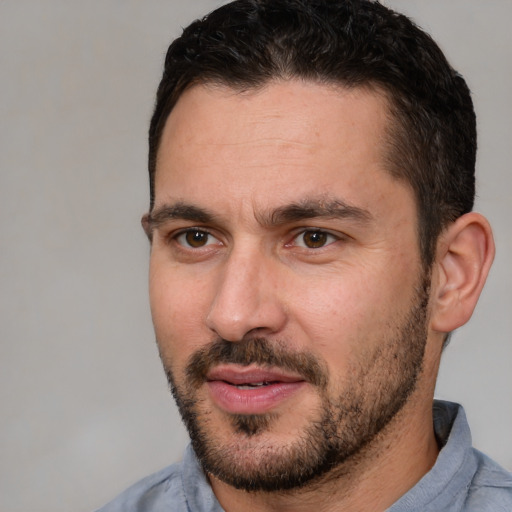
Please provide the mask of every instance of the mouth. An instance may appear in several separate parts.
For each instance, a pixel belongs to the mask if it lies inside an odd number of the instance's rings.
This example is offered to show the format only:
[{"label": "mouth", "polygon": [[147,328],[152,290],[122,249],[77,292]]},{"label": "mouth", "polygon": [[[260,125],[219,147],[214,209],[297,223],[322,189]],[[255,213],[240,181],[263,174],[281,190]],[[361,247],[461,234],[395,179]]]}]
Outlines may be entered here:
[{"label": "mouth", "polygon": [[307,383],[301,376],[284,372],[278,369],[265,369],[254,367],[244,367],[233,365],[224,365],[212,369],[207,376],[207,385],[212,402],[223,411],[233,414],[262,414],[268,412],[284,403]]},{"label": "mouth", "polygon": [[238,385],[235,385],[236,388],[241,390],[245,390],[263,387],[277,383],[278,382],[253,382],[255,383],[250,383]]}]

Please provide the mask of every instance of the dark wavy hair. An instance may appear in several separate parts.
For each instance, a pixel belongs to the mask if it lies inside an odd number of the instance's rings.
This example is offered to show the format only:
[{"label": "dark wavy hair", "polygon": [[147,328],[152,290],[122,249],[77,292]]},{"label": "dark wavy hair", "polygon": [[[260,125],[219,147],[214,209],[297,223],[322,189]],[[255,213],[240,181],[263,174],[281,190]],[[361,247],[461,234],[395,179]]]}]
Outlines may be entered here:
[{"label": "dark wavy hair", "polygon": [[445,226],[473,208],[475,191],[476,123],[470,92],[464,80],[449,64],[437,44],[408,18],[372,0],[236,0],[219,8],[188,26],[168,48],[163,76],[158,88],[155,107],[149,131],[150,210],[154,203],[154,182],[157,152],[165,122],[181,94],[188,88],[199,83],[221,84],[239,90],[258,88],[275,79],[299,79],[351,88],[364,87],[384,92],[388,100],[390,119],[387,139],[388,145],[386,169],[395,177],[408,183],[414,192],[417,204],[419,245],[424,264],[430,266],[434,259],[437,239]]}]

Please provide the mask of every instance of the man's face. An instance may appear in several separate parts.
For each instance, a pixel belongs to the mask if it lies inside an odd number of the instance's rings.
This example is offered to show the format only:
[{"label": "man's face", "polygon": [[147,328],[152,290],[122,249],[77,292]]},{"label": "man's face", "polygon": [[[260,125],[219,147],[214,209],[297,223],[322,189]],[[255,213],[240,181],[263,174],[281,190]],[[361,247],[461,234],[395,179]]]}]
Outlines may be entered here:
[{"label": "man's face", "polygon": [[384,142],[387,119],[385,99],[378,94],[359,89],[349,91],[316,84],[294,81],[270,84],[261,90],[237,93],[228,88],[195,86],[183,94],[167,121],[158,154],[150,270],[150,290],[152,314],[162,360],[197,453],[206,470],[237,488],[272,490],[300,486],[359,452],[393,419],[414,390],[421,368],[426,340],[428,280],[421,267],[416,234],[416,208],[411,190],[384,171]]}]

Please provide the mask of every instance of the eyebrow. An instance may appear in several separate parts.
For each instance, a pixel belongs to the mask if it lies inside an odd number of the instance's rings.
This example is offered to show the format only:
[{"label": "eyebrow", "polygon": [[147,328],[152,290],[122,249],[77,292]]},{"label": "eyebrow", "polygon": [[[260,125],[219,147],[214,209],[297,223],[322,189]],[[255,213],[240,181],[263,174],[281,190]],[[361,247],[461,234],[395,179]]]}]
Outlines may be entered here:
[{"label": "eyebrow", "polygon": [[[262,226],[275,227],[289,223],[318,218],[331,219],[347,219],[366,224],[374,218],[368,210],[349,204],[339,199],[313,198],[307,198],[297,202],[291,203],[272,210],[267,213],[261,213],[257,215],[257,220]],[[180,201],[174,204],[167,204],[157,208],[148,215],[149,228],[152,230],[171,220],[185,220],[204,224],[213,223],[218,216],[203,208]]]},{"label": "eyebrow", "polygon": [[268,215],[260,219],[261,224],[276,226],[288,223],[317,218],[334,219],[346,219],[365,224],[370,222],[373,218],[370,212],[365,209],[351,205],[339,199],[322,198],[318,199],[311,199],[311,198],[280,207],[274,210]]},{"label": "eyebrow", "polygon": [[201,223],[209,223],[213,221],[215,217],[215,215],[200,207],[182,202],[178,202],[171,205],[164,205],[156,209],[149,213],[148,218],[149,225],[151,229],[157,228],[168,221],[178,219]]}]

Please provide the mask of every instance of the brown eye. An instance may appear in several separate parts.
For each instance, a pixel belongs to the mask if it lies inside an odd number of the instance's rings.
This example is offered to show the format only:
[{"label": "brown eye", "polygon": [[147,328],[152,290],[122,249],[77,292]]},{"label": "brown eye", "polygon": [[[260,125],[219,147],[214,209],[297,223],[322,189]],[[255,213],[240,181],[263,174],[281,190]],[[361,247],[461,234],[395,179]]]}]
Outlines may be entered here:
[{"label": "brown eye", "polygon": [[300,232],[293,241],[293,245],[296,247],[301,247],[305,249],[320,249],[341,239],[341,237],[320,229],[309,229]]},{"label": "brown eye", "polygon": [[201,248],[216,242],[215,238],[207,232],[202,230],[196,229],[190,229],[183,232],[176,237],[176,241],[181,245],[185,247],[194,248]]},{"label": "brown eye", "polygon": [[303,240],[305,245],[310,248],[318,248],[324,246],[327,240],[327,233],[318,231],[306,231],[303,235]]},{"label": "brown eye", "polygon": [[195,230],[193,231],[189,231],[185,234],[185,238],[188,244],[192,247],[200,247],[204,246],[207,242],[208,238],[208,234],[204,232]]}]

